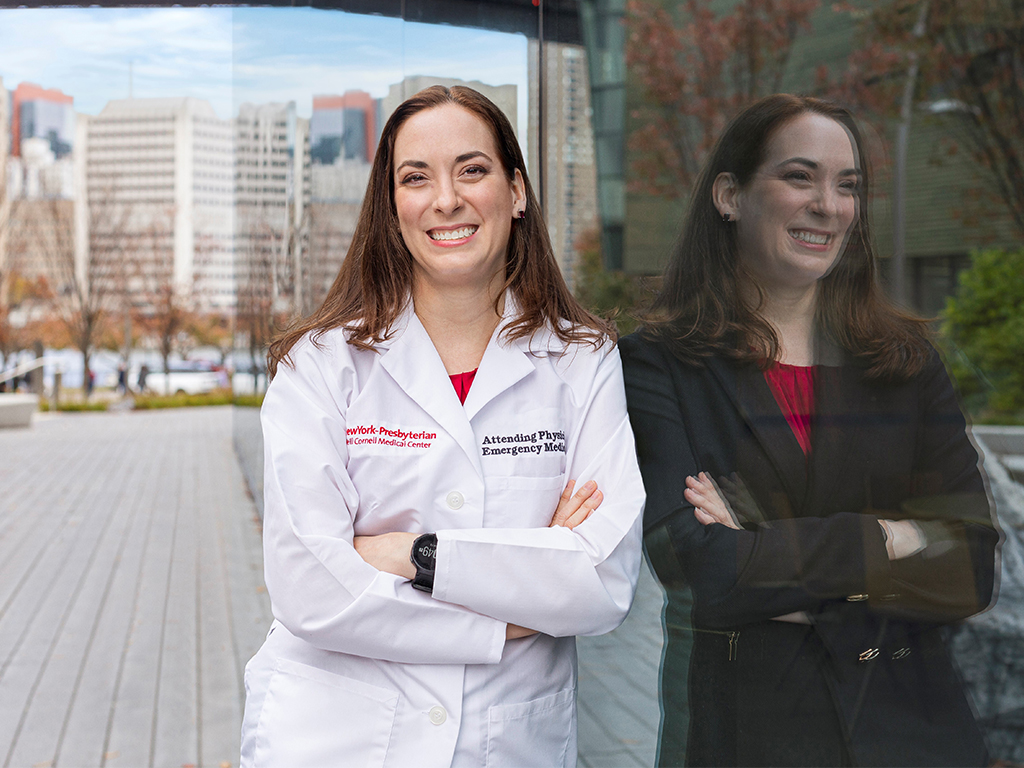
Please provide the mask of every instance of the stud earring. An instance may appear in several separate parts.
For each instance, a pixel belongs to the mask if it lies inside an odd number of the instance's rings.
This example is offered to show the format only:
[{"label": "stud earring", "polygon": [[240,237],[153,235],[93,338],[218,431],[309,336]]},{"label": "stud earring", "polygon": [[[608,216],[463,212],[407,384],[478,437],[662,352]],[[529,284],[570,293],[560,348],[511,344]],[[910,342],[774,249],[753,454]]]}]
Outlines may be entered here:
[{"label": "stud earring", "polygon": [[525,210],[519,210],[517,216],[518,219],[525,219],[526,215]]},{"label": "stud earring", "polygon": [[722,214],[722,221],[726,223],[728,223],[732,221],[732,214],[731,214],[727,212]]}]

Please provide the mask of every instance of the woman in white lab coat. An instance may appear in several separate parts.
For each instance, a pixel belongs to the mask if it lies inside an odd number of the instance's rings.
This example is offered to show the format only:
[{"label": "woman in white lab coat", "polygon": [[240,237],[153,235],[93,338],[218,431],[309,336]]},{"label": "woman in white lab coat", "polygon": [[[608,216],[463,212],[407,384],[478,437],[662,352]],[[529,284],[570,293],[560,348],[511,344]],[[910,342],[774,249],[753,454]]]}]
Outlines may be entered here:
[{"label": "woman in white lab coat", "polygon": [[262,411],[266,455],[264,541],[266,581],[275,619],[266,642],[247,667],[242,766],[574,766],[576,761],[575,636],[610,632],[630,608],[640,564],[640,522],[644,496],[625,407],[619,358],[609,326],[577,305],[559,273],[509,120],[489,100],[471,89],[432,87],[404,102],[385,124],[352,246],[322,308],[276,341],[269,356],[273,377]]}]

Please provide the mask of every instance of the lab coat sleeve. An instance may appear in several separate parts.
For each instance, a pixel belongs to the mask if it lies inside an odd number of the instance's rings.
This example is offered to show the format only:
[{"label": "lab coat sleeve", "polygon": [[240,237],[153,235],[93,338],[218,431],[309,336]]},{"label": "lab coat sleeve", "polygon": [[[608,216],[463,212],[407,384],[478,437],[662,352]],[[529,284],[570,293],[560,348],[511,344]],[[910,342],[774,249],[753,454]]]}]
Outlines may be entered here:
[{"label": "lab coat sleeve", "polygon": [[413,589],[409,581],[378,570],[365,562],[352,547],[354,515],[358,507],[358,492],[347,473],[346,423],[347,397],[352,394],[355,372],[345,343],[325,338],[322,350],[303,339],[291,352],[294,368],[282,364],[268,389],[261,413],[265,448],[264,558],[266,583],[275,618],[292,634],[321,649],[395,662],[414,663],[497,663],[504,645],[505,623],[460,606],[433,600],[430,595]]},{"label": "lab coat sleeve", "polygon": [[593,479],[604,494],[604,500],[586,521],[572,530],[562,528],[445,530],[438,532],[437,570],[433,595],[436,600],[464,605],[478,612],[554,636],[595,635],[611,631],[622,622],[630,608],[639,573],[644,492],[636,458],[633,436],[626,412],[620,360],[617,348],[588,353],[600,355],[572,436],[567,445],[567,474],[580,483]]}]

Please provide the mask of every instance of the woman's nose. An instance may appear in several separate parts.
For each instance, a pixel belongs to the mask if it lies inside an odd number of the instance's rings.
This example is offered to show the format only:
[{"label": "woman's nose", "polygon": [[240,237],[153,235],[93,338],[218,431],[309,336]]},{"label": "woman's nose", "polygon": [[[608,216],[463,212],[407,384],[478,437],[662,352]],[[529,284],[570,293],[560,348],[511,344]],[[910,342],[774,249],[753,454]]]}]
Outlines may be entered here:
[{"label": "woman's nose", "polygon": [[461,205],[461,199],[455,184],[450,180],[441,180],[437,187],[437,193],[435,199],[435,209],[443,213],[451,213],[457,210]]},{"label": "woman's nose", "polygon": [[814,197],[811,202],[810,209],[814,212],[825,217],[834,217],[838,214],[839,206],[838,192],[827,186],[818,187]]}]

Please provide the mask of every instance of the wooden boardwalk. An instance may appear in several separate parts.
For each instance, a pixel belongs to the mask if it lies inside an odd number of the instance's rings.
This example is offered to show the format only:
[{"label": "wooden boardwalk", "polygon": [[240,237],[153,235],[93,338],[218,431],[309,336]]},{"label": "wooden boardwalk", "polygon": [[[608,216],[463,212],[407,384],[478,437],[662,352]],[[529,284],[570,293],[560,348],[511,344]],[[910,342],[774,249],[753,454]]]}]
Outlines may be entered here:
[{"label": "wooden boardwalk", "polygon": [[0,766],[228,766],[237,764],[244,664],[260,645],[271,619],[263,585],[259,525],[231,447],[231,408],[215,408],[115,414],[40,415],[31,429],[0,430]]}]

